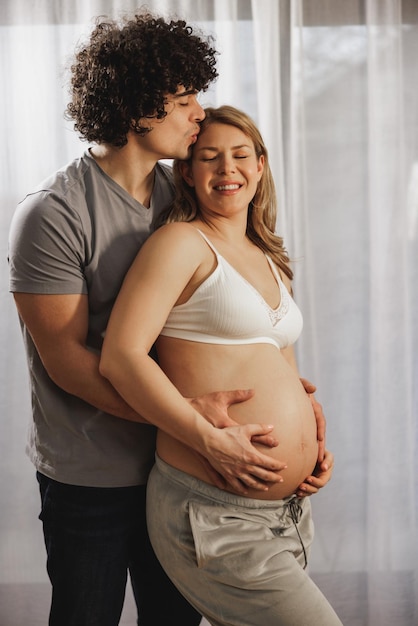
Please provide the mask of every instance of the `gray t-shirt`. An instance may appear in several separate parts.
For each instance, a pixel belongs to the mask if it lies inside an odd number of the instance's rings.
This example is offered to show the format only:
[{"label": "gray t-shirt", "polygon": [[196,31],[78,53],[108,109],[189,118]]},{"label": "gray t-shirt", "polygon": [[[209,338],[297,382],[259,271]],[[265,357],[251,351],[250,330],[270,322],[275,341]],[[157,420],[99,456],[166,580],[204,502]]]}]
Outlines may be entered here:
[{"label": "gray t-shirt", "polygon": [[[134,199],[99,167],[87,150],[83,156],[56,173],[19,204],[11,224],[9,246],[10,291],[43,294],[88,294],[89,324],[87,344],[92,351],[100,351],[111,309],[124,277],[137,252],[152,230],[154,218],[172,201],[174,191],[171,168],[158,163],[150,208],[146,208]],[[27,448],[28,454],[37,469],[55,480],[70,484],[101,487],[114,487],[144,484],[154,460],[155,442],[155,427],[127,421],[107,414],[61,389],[50,379],[41,362],[27,329],[22,326],[29,367],[33,413]]]}]

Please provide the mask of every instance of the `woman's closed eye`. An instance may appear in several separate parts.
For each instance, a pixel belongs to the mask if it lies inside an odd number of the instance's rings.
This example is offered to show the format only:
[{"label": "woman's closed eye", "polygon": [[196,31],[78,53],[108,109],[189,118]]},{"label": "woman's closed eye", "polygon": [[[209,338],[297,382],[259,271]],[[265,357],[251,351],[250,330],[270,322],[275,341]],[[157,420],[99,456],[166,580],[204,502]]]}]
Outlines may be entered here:
[{"label": "woman's closed eye", "polygon": [[[221,155],[217,155],[213,156],[205,156],[201,157],[201,161],[203,162],[207,162],[214,161]],[[238,155],[233,155],[233,158],[239,160],[245,159],[249,157],[249,155],[245,154],[236,154]]]}]

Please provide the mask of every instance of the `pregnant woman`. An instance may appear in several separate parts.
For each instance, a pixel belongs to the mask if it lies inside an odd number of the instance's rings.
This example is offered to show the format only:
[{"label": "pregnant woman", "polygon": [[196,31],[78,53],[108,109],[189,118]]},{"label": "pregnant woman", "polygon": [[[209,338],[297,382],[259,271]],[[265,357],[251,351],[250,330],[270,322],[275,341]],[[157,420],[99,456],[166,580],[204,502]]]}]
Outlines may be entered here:
[{"label": "pregnant woman", "polygon": [[[301,483],[312,473],[318,457],[317,428],[311,402],[300,381],[292,347],[302,330],[302,316],[291,296],[292,270],[281,238],[275,235],[276,217],[275,193],[265,146],[251,118],[235,108],[226,106],[207,110],[189,160],[175,163],[177,197],[163,225],[146,241],[127,276],[111,317],[102,351],[101,371],[135,410],[158,428],[156,463],[149,478],[147,508],[149,535],[161,564],[182,593],[215,626],[342,626],[339,618],[305,571],[313,534],[310,500],[294,495]],[[217,390],[253,388],[253,399],[230,407],[230,417],[238,425],[224,429],[234,435],[256,421],[269,424],[280,445],[262,450],[276,461],[280,471],[262,492],[255,481],[252,489],[247,473],[241,477],[244,484],[231,480],[223,490],[218,487],[205,453],[208,449],[216,455],[218,429],[205,420],[187,400]],[[218,468],[222,475],[229,460],[219,453]],[[148,354],[156,341],[158,365]]]}]

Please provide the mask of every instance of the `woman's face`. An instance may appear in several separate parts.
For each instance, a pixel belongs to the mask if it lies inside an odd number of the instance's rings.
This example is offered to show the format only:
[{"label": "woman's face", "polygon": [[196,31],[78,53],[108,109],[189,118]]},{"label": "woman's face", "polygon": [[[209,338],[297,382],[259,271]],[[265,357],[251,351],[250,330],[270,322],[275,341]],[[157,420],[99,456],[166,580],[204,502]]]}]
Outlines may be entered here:
[{"label": "woman's face", "polygon": [[197,141],[193,148],[193,154],[190,164],[184,164],[182,171],[184,178],[189,185],[194,187],[200,210],[202,214],[215,214],[227,217],[231,217],[236,214],[248,211],[248,206],[254,196],[264,168],[264,156],[257,157],[253,141],[236,126],[216,122],[211,124],[199,134]]}]

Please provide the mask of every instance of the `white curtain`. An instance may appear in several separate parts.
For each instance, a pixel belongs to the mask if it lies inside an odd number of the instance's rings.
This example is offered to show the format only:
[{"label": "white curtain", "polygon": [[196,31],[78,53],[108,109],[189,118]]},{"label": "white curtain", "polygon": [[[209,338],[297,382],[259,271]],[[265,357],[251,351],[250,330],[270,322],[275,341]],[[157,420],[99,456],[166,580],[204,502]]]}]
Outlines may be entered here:
[{"label": "white curtain", "polygon": [[[418,386],[418,2],[410,0],[148,0],[148,7],[163,14],[183,17],[215,36],[221,77],[203,99],[204,104],[231,103],[249,112],[259,124],[270,151],[280,205],[279,226],[295,264],[295,294],[304,312],[305,330],[297,346],[301,374],[315,382],[328,420],[328,447],[335,453],[336,465],[332,482],[312,500],[317,532],[309,570],[334,606],[346,626],[417,626],[418,620],[417,444]],[[85,149],[63,117],[67,94],[63,85],[63,69],[78,39],[90,31],[93,16],[135,10],[139,5],[133,1],[3,0],[0,7],[0,123],[2,142],[0,157],[1,226],[0,230],[1,272],[0,380],[2,415],[0,453],[0,624],[12,589],[20,587],[29,599],[28,590],[46,585],[45,558],[38,512],[38,495],[32,467],[23,453],[30,411],[25,359],[13,303],[7,287],[7,231],[17,201],[43,178]],[[47,606],[32,611],[31,626],[46,624]]]}]

